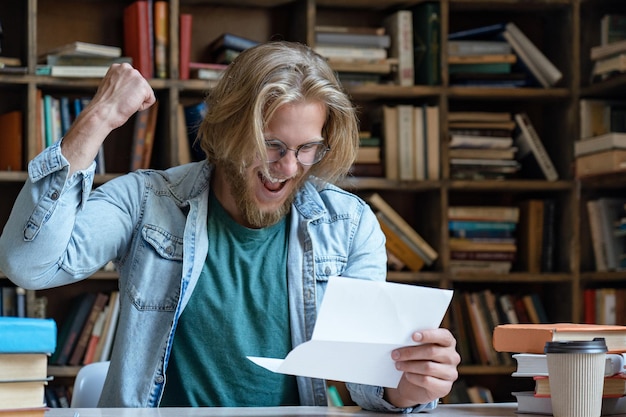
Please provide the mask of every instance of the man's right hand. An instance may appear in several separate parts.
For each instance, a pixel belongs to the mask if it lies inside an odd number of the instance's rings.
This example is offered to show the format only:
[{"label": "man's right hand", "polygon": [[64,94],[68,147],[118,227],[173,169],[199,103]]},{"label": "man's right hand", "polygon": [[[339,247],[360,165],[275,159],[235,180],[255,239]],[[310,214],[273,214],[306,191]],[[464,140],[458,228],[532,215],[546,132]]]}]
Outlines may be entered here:
[{"label": "man's right hand", "polygon": [[136,70],[127,63],[112,65],[102,80],[94,97],[80,114],[68,131],[63,140],[61,147],[63,155],[70,163],[71,172],[87,168],[94,160],[100,147],[110,132],[126,123],[130,117],[138,111],[148,108],[156,101],[154,93],[147,80]]}]

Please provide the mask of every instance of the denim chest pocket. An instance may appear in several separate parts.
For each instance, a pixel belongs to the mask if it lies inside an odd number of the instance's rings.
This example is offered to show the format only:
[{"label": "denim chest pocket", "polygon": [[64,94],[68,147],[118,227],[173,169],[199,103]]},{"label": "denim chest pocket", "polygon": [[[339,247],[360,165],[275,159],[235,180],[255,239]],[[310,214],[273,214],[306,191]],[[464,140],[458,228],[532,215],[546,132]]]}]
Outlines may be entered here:
[{"label": "denim chest pocket", "polygon": [[329,276],[336,276],[341,275],[345,269],[347,263],[347,259],[342,256],[325,256],[322,258],[316,258],[315,263],[315,275],[316,281],[321,282],[328,281]]},{"label": "denim chest pocket", "polygon": [[182,276],[183,246],[183,239],[161,228],[151,225],[144,225],[141,232],[142,238],[137,247],[134,259],[128,288],[129,294],[135,307],[140,310],[159,311],[175,311],[178,301]]}]

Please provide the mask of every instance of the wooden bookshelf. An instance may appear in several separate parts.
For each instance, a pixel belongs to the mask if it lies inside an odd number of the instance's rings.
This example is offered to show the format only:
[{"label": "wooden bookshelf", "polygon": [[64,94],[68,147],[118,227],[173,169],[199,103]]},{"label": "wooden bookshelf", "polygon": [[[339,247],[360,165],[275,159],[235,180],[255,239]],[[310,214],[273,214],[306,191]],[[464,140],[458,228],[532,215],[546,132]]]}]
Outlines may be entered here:
[{"label": "wooden bookshelf", "polygon": [[[563,73],[563,79],[553,88],[487,88],[450,86],[447,65],[442,66],[442,84],[433,86],[360,85],[347,87],[348,92],[362,110],[382,103],[437,104],[440,110],[441,179],[422,181],[391,181],[381,178],[346,178],[341,185],[358,193],[379,192],[440,254],[434,265],[419,272],[390,272],[389,280],[450,288],[461,291],[500,288],[512,292],[539,291],[552,321],[581,321],[583,313],[582,291],[587,287],[600,285],[617,286],[626,279],[626,272],[595,273],[584,205],[588,199],[611,194],[626,195],[624,178],[610,178],[579,181],[572,174],[573,142],[578,136],[578,100],[583,97],[622,98],[626,92],[626,74],[594,85],[588,82],[590,70],[589,49],[599,40],[599,19],[606,12],[626,12],[626,3],[603,0],[440,0],[442,62],[447,62],[447,33],[499,22],[514,21]],[[193,13],[192,60],[202,61],[205,46],[223,32],[232,32],[255,40],[286,39],[314,44],[314,25],[343,24],[357,19],[364,25],[381,26],[382,18],[407,3],[399,0],[201,0],[169,0],[170,22],[169,78],[150,80],[163,109],[159,116],[153,162],[153,168],[167,168],[178,162],[177,138],[178,104],[200,101],[212,82],[178,79],[178,18],[181,13]],[[20,57],[29,72],[24,75],[0,75],[0,113],[16,110],[24,111],[24,163],[36,155],[36,93],[38,89],[51,94],[92,95],[99,80],[57,78],[35,75],[37,56],[49,48],[77,40],[123,46],[122,10],[130,1],[6,0],[0,3],[0,16],[4,31],[2,55]],[[454,205],[471,204],[516,205],[524,199],[554,197],[558,202],[556,229],[557,255],[555,271],[549,273],[533,274],[517,270],[505,275],[451,274],[448,245],[447,208]],[[559,180],[554,182],[526,179],[477,181],[452,179],[447,161],[448,111],[487,110],[529,113],[559,173]],[[510,381],[510,367],[464,365],[459,368],[461,377],[471,384],[485,384],[491,388],[497,401],[512,401],[510,394],[517,381]],[[67,312],[62,303],[78,291],[116,287],[115,274],[100,273],[77,286],[50,290],[56,301],[49,306],[49,315],[61,322]],[[14,199],[27,176],[25,172],[0,172],[0,228],[7,219]],[[132,123],[115,131],[107,141],[108,154],[130,156]],[[101,183],[126,172],[128,158],[107,158],[108,174],[97,176],[96,183]],[[77,369],[52,368],[52,373],[63,378],[72,377]],[[360,119],[366,124],[370,115],[362,112]],[[0,284],[8,284],[7,278],[0,278]]]}]

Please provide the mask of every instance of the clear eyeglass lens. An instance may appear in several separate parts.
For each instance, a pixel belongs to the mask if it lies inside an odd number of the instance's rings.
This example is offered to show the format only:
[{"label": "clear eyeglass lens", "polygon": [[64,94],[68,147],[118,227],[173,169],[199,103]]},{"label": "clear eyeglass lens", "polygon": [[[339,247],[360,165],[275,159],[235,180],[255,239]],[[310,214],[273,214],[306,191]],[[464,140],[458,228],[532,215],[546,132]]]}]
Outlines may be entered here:
[{"label": "clear eyeglass lens", "polygon": [[266,150],[269,163],[276,162],[285,156],[288,150],[295,151],[297,160],[303,165],[312,165],[318,163],[325,155],[329,148],[323,142],[315,142],[302,145],[295,149],[289,149],[283,142],[276,140],[268,140],[266,143]]}]

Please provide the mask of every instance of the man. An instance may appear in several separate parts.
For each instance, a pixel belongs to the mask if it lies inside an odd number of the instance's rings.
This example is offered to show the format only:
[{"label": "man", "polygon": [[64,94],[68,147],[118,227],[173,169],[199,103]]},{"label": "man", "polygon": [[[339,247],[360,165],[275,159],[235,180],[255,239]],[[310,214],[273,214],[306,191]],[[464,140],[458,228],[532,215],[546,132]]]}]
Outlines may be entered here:
[{"label": "man", "polygon": [[[101,403],[102,407],[325,405],[325,381],[272,373],[246,360],[245,355],[284,357],[293,347],[309,339],[329,275],[384,281],[386,273],[385,239],[371,210],[361,199],[329,184],[346,173],[355,157],[359,139],[355,111],[324,59],[303,45],[275,41],[244,51],[230,67],[207,98],[209,111],[200,129],[201,145],[208,160],[160,171],[145,170],[113,179],[90,194],[97,152],[109,133],[155,101],[153,90],[137,71],[125,64],[112,66],[92,100],[62,140],[35,158],[29,165],[29,177],[0,239],[0,267],[16,284],[28,288],[44,288],[68,284],[89,276],[114,259],[120,276],[120,319]],[[409,412],[434,407],[438,398],[449,393],[459,360],[453,336],[445,328],[415,333],[414,340],[422,344],[395,350],[391,356],[404,374],[396,390],[348,383],[352,399],[363,408]]]}]

